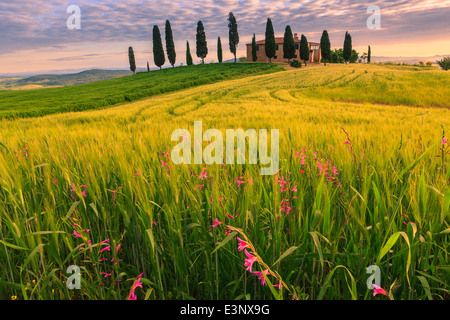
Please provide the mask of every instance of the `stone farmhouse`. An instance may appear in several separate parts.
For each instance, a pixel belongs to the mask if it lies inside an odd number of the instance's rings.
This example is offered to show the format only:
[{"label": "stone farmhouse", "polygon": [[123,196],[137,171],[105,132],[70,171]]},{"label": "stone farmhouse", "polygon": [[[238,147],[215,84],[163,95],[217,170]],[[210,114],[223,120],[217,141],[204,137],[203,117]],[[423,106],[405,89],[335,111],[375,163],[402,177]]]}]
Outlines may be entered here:
[{"label": "stone farmhouse", "polygon": [[[309,63],[320,62],[321,54],[320,43],[312,42],[308,42],[308,46],[310,50]],[[272,58],[272,62],[287,62],[287,59],[283,58],[283,47],[284,37],[275,37],[276,49],[276,55]],[[265,40],[256,41],[256,48],[257,58],[256,62],[269,62],[269,58],[265,54]],[[295,53],[294,59],[300,60],[300,55],[299,51],[300,47],[300,39],[297,33],[294,33]],[[247,61],[252,62],[252,43],[246,44],[247,54]]]}]

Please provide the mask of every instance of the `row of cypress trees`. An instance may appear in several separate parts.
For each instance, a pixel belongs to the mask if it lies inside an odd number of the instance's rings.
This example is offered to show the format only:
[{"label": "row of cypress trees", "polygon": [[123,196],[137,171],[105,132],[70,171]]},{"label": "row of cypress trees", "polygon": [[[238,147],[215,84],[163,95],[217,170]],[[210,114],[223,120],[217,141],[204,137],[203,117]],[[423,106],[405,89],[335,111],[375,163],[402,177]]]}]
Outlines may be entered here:
[{"label": "row of cypress trees", "polygon": [[[156,24],[153,28],[153,43],[154,63],[161,69],[165,62],[165,56],[159,29]],[[276,44],[274,30],[272,22],[270,18],[267,19],[265,34],[265,53],[270,62],[276,54]],[[236,53],[239,42],[238,26],[234,15],[231,11],[228,16],[229,42],[230,51],[234,56],[234,62],[236,62]],[[202,21],[198,21],[197,25],[196,42],[196,53],[197,57],[201,58],[203,64],[208,52],[205,30]],[[283,58],[288,59],[288,62],[295,57],[295,45],[291,27],[288,24],[285,29],[283,45]],[[176,60],[176,53],[170,21],[166,19],[165,28],[166,51],[169,62],[174,67]],[[327,30],[323,30],[320,43],[322,59],[325,65],[327,61],[330,61],[331,53],[331,49],[329,37]],[[304,61],[305,67],[309,57],[309,50],[307,38],[302,34],[299,47],[300,59]],[[344,60],[348,62],[352,53],[352,42],[350,34],[346,31],[343,52]],[[136,67],[133,49],[130,46],[129,53],[130,69],[135,73]],[[187,65],[192,65],[193,63],[189,42],[187,40],[186,45],[186,61]],[[222,62],[223,57],[221,40],[218,36],[217,46],[218,63]],[[257,61],[256,43],[255,34],[253,34],[252,43],[252,60]],[[369,46],[368,61],[370,64],[370,48]],[[149,66],[147,61],[147,69],[149,72]]]}]

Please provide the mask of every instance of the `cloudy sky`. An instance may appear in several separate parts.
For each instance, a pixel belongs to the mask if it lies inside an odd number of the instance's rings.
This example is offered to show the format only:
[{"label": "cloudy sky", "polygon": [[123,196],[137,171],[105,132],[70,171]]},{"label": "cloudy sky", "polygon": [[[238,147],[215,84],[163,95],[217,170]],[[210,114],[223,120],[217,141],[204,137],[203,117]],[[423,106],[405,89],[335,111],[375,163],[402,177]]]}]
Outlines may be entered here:
[{"label": "cloudy sky", "polygon": [[[100,68],[128,68],[128,46],[134,47],[137,67],[145,68],[147,61],[154,67],[152,49],[152,29],[155,24],[159,26],[164,39],[164,21],[169,18],[172,26],[177,54],[177,63],[185,63],[186,39],[190,42],[194,63],[199,61],[195,55],[195,39],[197,20],[204,22],[209,51],[206,62],[217,60],[216,48],[217,36],[221,37],[224,50],[224,60],[231,58],[228,48],[227,16],[231,10],[237,19],[240,39],[238,56],[245,56],[245,44],[249,42],[254,32],[259,40],[264,38],[265,26],[268,16],[272,19],[276,35],[282,37],[286,24],[290,25],[294,32],[305,35],[309,41],[319,41],[323,29],[328,29],[333,49],[342,47],[345,32],[349,31],[352,36],[354,49],[362,53],[371,45],[373,56],[428,56],[450,54],[450,0],[403,0],[381,1],[319,0],[186,0],[179,1],[165,0],[67,0],[0,0],[0,74],[28,72],[38,73],[53,70]],[[66,9],[71,5],[78,5],[81,10],[81,29],[68,30],[66,21],[70,17]],[[377,5],[381,10],[381,29],[371,29],[367,28],[367,19],[372,15],[366,11],[370,5]]]}]

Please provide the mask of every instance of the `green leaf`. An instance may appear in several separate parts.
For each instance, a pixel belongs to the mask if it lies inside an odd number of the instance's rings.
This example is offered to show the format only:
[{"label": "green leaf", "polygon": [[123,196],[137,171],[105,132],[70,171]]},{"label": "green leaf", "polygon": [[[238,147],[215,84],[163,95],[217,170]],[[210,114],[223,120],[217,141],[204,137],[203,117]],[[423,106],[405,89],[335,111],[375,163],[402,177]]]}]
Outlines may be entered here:
[{"label": "green leaf", "polygon": [[235,231],[231,233],[210,253],[212,254],[217,251],[217,250],[223,246],[228,242],[235,236],[237,235],[237,232]]},{"label": "green leaf", "polygon": [[1,240],[0,239],[0,243],[4,244],[6,246],[10,247],[14,249],[21,250],[31,250],[28,248],[20,247],[9,243],[5,241]]},{"label": "green leaf", "polygon": [[280,258],[271,265],[273,266],[289,255],[293,252],[299,247],[296,246],[292,246],[284,252],[284,253],[279,257]]}]

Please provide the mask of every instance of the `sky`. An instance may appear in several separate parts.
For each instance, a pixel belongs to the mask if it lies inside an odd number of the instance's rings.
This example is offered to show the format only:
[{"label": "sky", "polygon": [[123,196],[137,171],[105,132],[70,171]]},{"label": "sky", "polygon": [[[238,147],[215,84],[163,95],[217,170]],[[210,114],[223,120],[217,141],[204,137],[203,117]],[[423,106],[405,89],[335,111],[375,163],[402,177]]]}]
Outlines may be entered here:
[{"label": "sky", "polygon": [[[233,58],[228,46],[228,13],[232,11],[237,20],[240,39],[237,56],[246,56],[245,44],[251,42],[252,33],[256,34],[257,40],[264,39],[266,20],[271,17],[276,36],[283,36],[286,25],[290,25],[294,33],[304,34],[310,42],[319,42],[323,29],[328,30],[332,48],[342,48],[346,30],[352,35],[353,48],[361,54],[367,51],[367,45],[371,46],[372,56],[407,57],[424,57],[438,55],[450,55],[450,0],[403,0],[381,1],[319,0],[186,0],[181,1],[165,0],[89,0],[49,0],[45,1],[31,0],[0,0],[0,74],[40,73],[61,70],[77,70],[95,68],[128,68],[128,47],[133,46],[138,68],[145,68],[148,60],[150,67],[155,68],[152,50],[152,30],[154,25],[159,25],[164,43],[164,24],[168,18],[172,27],[177,55],[177,64],[185,63],[186,40],[190,42],[191,52],[195,64],[201,60],[195,56],[195,38],[197,21],[201,20],[204,24],[209,52],[205,62],[217,61],[216,43],[219,35],[222,41],[224,60]],[[67,22],[71,14],[66,11],[71,4],[80,7],[80,29],[68,29]],[[366,10],[371,4],[380,7],[380,28],[369,28],[367,21],[374,13]]]}]

